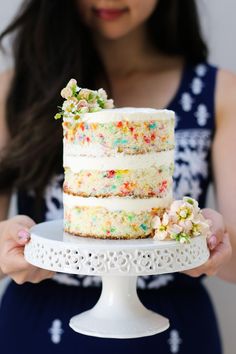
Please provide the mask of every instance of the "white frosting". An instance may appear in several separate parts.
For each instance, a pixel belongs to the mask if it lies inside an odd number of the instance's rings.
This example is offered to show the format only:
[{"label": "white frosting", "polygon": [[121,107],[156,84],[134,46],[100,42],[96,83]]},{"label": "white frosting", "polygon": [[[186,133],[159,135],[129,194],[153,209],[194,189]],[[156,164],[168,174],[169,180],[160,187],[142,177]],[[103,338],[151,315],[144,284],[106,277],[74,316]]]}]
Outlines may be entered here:
[{"label": "white frosting", "polygon": [[71,142],[68,142],[65,138],[64,140],[64,145],[63,147],[64,151],[64,155],[73,155],[88,156],[92,156],[96,157],[101,156],[106,156],[106,152],[109,152],[109,156],[110,155],[112,151],[113,156],[117,156],[117,152],[114,148],[114,152],[109,149],[105,149],[105,148],[98,144],[94,144],[94,143],[86,147],[83,147],[75,143]]},{"label": "white frosting", "polygon": [[[126,107],[122,108],[110,109],[105,109],[97,112],[91,113],[81,114],[81,121],[91,123],[105,123],[109,122],[128,121],[140,121],[159,120],[174,119],[175,115],[174,111],[163,109],[165,110],[160,110],[149,108],[141,108]],[[70,118],[66,119],[65,117],[65,121],[74,121]]]},{"label": "white frosting", "polygon": [[146,199],[134,198],[136,199],[130,198],[113,197],[105,198],[87,197],[83,197],[75,196],[64,193],[63,196],[63,201],[65,206],[70,208],[77,207],[83,207],[81,206],[90,207],[103,207],[110,211],[116,211],[123,210],[129,212],[137,212],[148,211],[154,208],[164,208],[169,207],[172,201],[172,191],[166,197],[162,198],[150,198]]},{"label": "white frosting", "polygon": [[68,154],[68,149],[64,154],[64,167],[68,167],[75,173],[81,170],[114,170],[118,169],[122,170],[129,169],[142,169],[149,168],[152,166],[158,166],[169,165],[174,162],[174,150],[167,151],[163,151],[158,153],[154,152],[144,154],[134,155],[127,155],[120,153],[115,156],[102,156],[97,157],[85,156],[79,156],[78,154],[72,155]]}]

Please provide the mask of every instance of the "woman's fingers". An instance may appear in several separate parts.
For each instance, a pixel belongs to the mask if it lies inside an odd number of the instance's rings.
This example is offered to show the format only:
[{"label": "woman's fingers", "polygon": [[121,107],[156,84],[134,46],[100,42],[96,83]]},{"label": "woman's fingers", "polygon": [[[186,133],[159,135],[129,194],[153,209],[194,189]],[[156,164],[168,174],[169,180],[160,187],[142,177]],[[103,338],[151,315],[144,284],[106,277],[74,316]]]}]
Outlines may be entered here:
[{"label": "woman's fingers", "polygon": [[228,233],[224,233],[223,237],[220,243],[214,249],[211,253],[211,256],[206,265],[207,271],[206,275],[215,275],[219,270],[222,265],[222,264],[226,264],[230,259],[232,254],[232,248],[230,242]]},{"label": "woman's fingers", "polygon": [[221,242],[222,242],[224,236],[225,230],[225,226],[224,221],[222,215],[214,210],[206,208],[202,210],[202,213],[205,218],[211,220],[212,225],[211,226],[211,234],[208,238],[207,241],[209,249],[212,250]]},{"label": "woman's fingers", "polygon": [[1,269],[4,274],[9,275],[12,273],[17,272],[24,271],[30,267],[29,263],[24,259],[24,251],[23,247],[16,247],[12,248],[12,241],[6,241],[3,247],[2,246],[1,259]]},{"label": "woman's fingers", "polygon": [[13,245],[15,243],[19,245],[24,245],[29,241],[30,237],[30,228],[35,224],[33,220],[27,217],[28,216],[17,216],[13,218],[12,218],[11,222],[5,222],[2,232],[6,235],[6,239],[9,239],[14,242],[12,242]]}]

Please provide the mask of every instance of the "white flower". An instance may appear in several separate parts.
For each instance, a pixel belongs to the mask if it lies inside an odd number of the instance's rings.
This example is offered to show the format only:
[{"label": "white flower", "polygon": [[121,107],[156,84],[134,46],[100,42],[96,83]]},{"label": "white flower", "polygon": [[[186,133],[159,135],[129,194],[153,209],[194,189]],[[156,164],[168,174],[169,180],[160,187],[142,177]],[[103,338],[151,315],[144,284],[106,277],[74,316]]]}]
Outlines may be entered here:
[{"label": "white flower", "polygon": [[114,108],[114,103],[113,99],[108,99],[105,103],[104,108],[106,109],[110,109]]},{"label": "white flower", "polygon": [[64,88],[63,88],[61,92],[61,96],[66,99],[70,99],[68,98],[72,97],[73,93],[71,89],[72,88],[66,87]]},{"label": "white flower", "polygon": [[168,229],[170,234],[171,235],[175,235],[180,233],[183,232],[183,229],[180,225],[176,224],[172,224],[174,225],[170,225]]},{"label": "white flower", "polygon": [[189,233],[190,233],[192,229],[193,223],[191,220],[180,220],[179,223],[180,227],[181,227],[183,232],[188,234]]},{"label": "white flower", "polygon": [[188,204],[192,205],[194,212],[194,214],[199,212],[200,210],[199,205],[198,207],[198,202],[194,199],[190,197],[183,197],[183,201]]},{"label": "white flower", "polygon": [[155,230],[156,229],[161,225],[161,220],[159,216],[155,216],[152,221],[152,226]]},{"label": "white flower", "polygon": [[64,101],[62,108],[65,113],[75,113],[77,110],[77,103],[75,101],[70,99],[71,100]]},{"label": "white flower", "polygon": [[79,92],[79,96],[80,100],[84,100],[88,101],[89,99],[89,95],[90,97],[91,90],[87,89],[81,89]]},{"label": "white flower", "polygon": [[106,91],[102,88],[101,87],[98,91],[98,95],[101,96],[99,97],[105,101],[107,100],[107,95]]},{"label": "white flower", "polygon": [[165,230],[162,231],[157,229],[156,231],[155,229],[154,238],[154,239],[163,240],[167,238],[168,236],[168,232]]},{"label": "white flower", "polygon": [[199,218],[199,219],[194,220],[193,226],[192,228],[192,232],[193,236],[206,235],[207,238],[210,235],[211,231],[210,232],[211,221],[206,219],[200,213]]},{"label": "white flower", "polygon": [[166,212],[163,216],[163,217],[162,221],[159,216],[155,216],[153,219],[153,228],[155,229],[154,238],[155,240],[155,238],[159,240],[163,240],[167,238],[168,236],[167,226],[169,221],[169,219],[167,214]]},{"label": "white flower", "polygon": [[94,102],[89,104],[89,112],[96,112],[100,110],[101,109],[98,103],[96,101]]},{"label": "white flower", "polygon": [[77,86],[77,81],[74,79],[70,79],[70,80],[67,85],[67,87],[72,88],[70,87]]},{"label": "white flower", "polygon": [[82,100],[78,101],[77,108],[79,110],[82,108],[87,108],[88,110],[89,105],[87,101],[84,99],[80,99]]}]

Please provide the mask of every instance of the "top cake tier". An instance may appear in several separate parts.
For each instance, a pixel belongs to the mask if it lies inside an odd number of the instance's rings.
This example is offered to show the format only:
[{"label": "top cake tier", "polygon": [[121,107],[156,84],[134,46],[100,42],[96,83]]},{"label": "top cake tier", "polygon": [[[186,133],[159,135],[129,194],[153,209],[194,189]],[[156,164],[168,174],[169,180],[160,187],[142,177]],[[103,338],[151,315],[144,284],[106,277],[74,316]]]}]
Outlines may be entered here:
[{"label": "top cake tier", "polygon": [[107,155],[114,155],[118,153],[122,153],[130,155],[137,154],[144,154],[150,152],[156,152],[172,150],[174,147],[174,119],[175,115],[173,111],[167,110],[161,110],[142,108],[119,108],[115,109],[108,109],[93,113],[86,113],[81,115],[79,121],[72,118],[64,118],[63,126],[64,130],[64,153],[68,155],[100,156]]}]

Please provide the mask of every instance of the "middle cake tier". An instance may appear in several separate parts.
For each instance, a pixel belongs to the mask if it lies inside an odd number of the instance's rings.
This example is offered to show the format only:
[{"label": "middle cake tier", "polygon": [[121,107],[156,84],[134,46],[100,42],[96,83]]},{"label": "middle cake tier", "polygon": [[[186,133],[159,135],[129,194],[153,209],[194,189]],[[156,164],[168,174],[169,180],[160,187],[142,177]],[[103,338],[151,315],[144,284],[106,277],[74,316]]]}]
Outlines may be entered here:
[{"label": "middle cake tier", "polygon": [[154,197],[165,197],[172,189],[172,178],[174,165],[173,161],[175,153],[171,150],[157,153],[150,153],[142,155],[126,155],[120,154],[115,157],[103,157],[95,158],[95,157],[64,155],[65,176],[64,187],[64,192],[72,195],[88,197],[108,197],[113,196],[128,197],[126,196],[147,198]]}]

